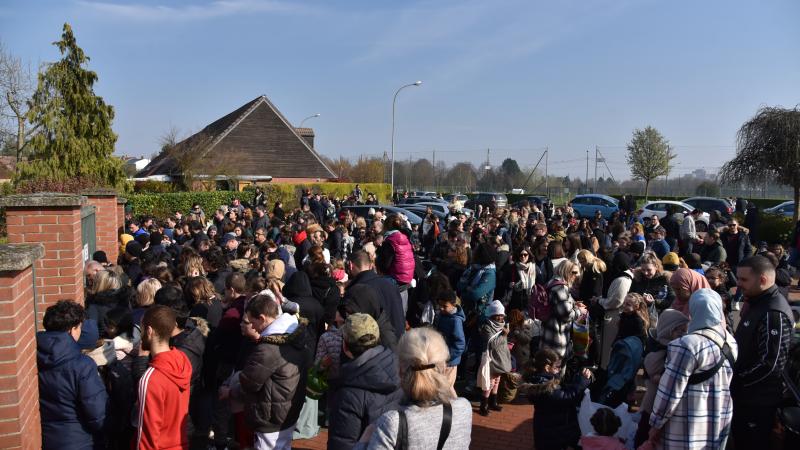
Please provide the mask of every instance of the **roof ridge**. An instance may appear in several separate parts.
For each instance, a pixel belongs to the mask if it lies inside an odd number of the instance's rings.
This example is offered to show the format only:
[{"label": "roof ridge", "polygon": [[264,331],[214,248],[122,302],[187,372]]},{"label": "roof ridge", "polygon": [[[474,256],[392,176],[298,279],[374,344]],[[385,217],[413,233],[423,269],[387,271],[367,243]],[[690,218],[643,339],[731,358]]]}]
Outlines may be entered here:
[{"label": "roof ridge", "polygon": [[204,157],[223,139],[234,129],[256,108],[264,101],[268,101],[265,95],[263,95],[253,100],[250,107],[245,111],[216,137],[203,152],[200,156],[200,159]]}]

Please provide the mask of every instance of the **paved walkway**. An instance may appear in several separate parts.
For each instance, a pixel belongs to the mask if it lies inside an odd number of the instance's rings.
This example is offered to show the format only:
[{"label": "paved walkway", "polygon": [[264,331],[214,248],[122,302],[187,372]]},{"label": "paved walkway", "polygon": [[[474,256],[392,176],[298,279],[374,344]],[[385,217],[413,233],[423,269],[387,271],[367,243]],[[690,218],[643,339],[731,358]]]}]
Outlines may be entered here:
[{"label": "paved walkway", "polygon": [[[533,433],[532,426],[533,408],[531,404],[520,403],[503,405],[504,409],[502,412],[493,412],[487,417],[480,416],[477,412],[477,404],[473,403],[474,407],[471,449],[533,450]],[[327,441],[327,431],[323,430],[316,438],[307,440],[297,440],[293,442],[292,448],[296,450],[325,450]]]}]

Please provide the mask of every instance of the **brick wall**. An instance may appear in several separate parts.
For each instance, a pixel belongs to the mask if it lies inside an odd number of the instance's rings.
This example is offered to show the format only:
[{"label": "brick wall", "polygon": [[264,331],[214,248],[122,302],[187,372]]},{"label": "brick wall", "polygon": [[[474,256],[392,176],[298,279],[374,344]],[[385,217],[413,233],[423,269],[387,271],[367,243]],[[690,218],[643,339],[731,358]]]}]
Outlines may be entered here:
[{"label": "brick wall", "polygon": [[84,295],[82,242],[81,227],[81,206],[87,198],[75,195],[47,195],[39,194],[32,196],[8,196],[3,199],[3,203],[6,208],[8,239],[9,244],[41,243],[44,248],[44,256],[35,262],[36,276],[38,323],[40,323],[45,309],[50,305],[61,299],[71,299],[83,305]]},{"label": "brick wall", "polygon": [[116,264],[119,250],[117,234],[120,218],[116,194],[96,195],[98,194],[87,193],[88,204],[96,206],[96,249],[101,250],[105,252],[110,263]]},{"label": "brick wall", "polygon": [[41,448],[41,434],[38,383],[36,360],[36,345],[34,316],[33,259],[44,253],[41,246],[9,246],[0,246],[0,299],[0,448],[7,449],[17,448],[32,449]]}]

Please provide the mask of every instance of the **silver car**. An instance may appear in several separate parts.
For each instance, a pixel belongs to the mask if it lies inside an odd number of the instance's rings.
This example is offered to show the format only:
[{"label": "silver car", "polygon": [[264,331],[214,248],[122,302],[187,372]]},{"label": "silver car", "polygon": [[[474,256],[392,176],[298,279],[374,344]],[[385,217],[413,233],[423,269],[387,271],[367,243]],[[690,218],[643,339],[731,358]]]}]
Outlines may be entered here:
[{"label": "silver car", "polygon": [[[646,217],[650,218],[654,215],[662,219],[667,216],[667,208],[671,206],[674,212],[678,212],[685,215],[691,213],[695,208],[688,204],[680,201],[662,200],[657,200],[655,201],[650,201],[642,207],[643,211],[639,216],[640,221]],[[708,228],[710,217],[708,213],[704,212],[695,222],[696,230],[700,232],[704,232],[708,230]]]}]

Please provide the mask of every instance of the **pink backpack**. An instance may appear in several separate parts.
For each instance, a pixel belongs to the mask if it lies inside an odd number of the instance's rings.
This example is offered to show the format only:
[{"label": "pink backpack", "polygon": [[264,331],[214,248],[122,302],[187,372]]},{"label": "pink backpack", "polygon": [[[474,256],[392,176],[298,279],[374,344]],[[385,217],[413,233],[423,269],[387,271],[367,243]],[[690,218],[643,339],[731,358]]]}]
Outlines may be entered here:
[{"label": "pink backpack", "polygon": [[549,299],[549,290],[556,286],[562,286],[567,284],[562,280],[553,279],[544,286],[537,283],[535,285],[529,301],[529,306],[528,311],[531,318],[540,320],[542,322],[548,321],[551,315],[552,306]]}]

